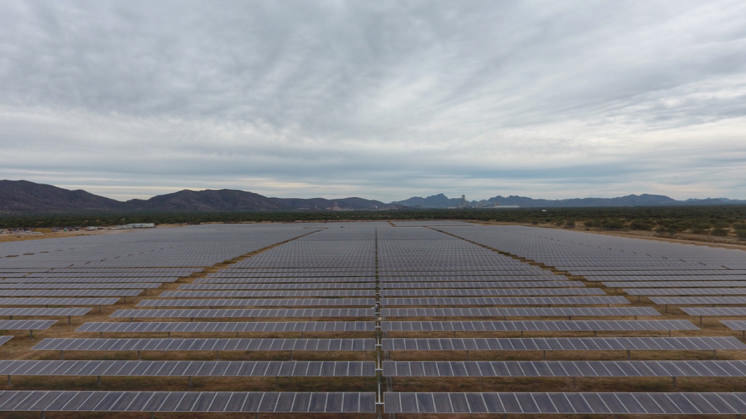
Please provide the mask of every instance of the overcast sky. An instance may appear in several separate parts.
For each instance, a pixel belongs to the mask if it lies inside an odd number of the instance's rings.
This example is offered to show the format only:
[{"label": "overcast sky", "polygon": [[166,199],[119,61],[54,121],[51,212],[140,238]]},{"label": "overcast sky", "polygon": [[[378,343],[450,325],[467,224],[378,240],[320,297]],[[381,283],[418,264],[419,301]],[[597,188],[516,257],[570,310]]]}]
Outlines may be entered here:
[{"label": "overcast sky", "polygon": [[551,198],[659,193],[679,198],[723,196],[746,199],[746,1],[731,1],[377,1],[105,1],[2,1],[0,10],[0,178],[24,179],[86,190],[119,199],[150,196],[182,189],[236,188],[278,197],[359,196],[391,200],[442,192],[477,200],[506,193]]}]

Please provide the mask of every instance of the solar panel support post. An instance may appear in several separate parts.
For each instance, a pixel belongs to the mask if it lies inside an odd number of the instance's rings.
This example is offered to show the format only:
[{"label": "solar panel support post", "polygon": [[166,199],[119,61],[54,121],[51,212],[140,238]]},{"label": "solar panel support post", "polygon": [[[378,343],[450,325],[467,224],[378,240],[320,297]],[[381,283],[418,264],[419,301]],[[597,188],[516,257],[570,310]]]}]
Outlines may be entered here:
[{"label": "solar panel support post", "polygon": [[7,377],[7,386],[12,386],[12,376],[9,374]]},{"label": "solar panel support post", "polygon": [[64,360],[64,350],[61,350],[59,351],[60,357],[61,358],[59,359]]},{"label": "solar panel support post", "polygon": [[141,360],[141,351],[139,350],[136,351],[136,356],[137,360]]},{"label": "solar panel support post", "polygon": [[96,378],[96,386],[100,386],[101,384],[101,377],[99,374]]},{"label": "solar panel support post", "polygon": [[188,379],[188,387],[193,387],[193,385],[192,376],[189,376]]},{"label": "solar panel support post", "polygon": [[672,385],[674,389],[677,389],[677,378],[676,376],[672,376]]},{"label": "solar panel support post", "polygon": [[626,352],[627,360],[630,360],[631,358],[631,350],[627,350]]}]

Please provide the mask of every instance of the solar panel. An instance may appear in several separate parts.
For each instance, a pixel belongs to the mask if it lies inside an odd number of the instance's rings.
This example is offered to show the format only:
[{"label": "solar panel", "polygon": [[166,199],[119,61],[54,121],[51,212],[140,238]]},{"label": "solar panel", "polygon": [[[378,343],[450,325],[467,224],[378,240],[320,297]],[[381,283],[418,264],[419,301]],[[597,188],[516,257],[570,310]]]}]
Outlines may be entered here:
[{"label": "solar panel", "polygon": [[116,304],[119,300],[119,298],[31,298],[0,298],[0,305],[42,305],[51,306],[55,305],[60,306],[74,306],[91,305],[96,306]]},{"label": "solar panel", "polygon": [[399,288],[415,288],[438,289],[465,288],[538,288],[561,287],[585,287],[584,283],[580,281],[572,281],[566,280],[556,281],[494,281],[474,282],[470,281],[466,282],[446,282],[388,282],[382,281],[381,285],[384,289]]},{"label": "solar panel", "polygon": [[92,289],[68,290],[30,290],[18,289],[12,290],[4,289],[0,289],[0,297],[126,297],[130,296],[133,297],[138,295],[143,291],[140,289],[124,289],[120,290]]},{"label": "solar panel", "polygon": [[661,314],[651,307],[511,307],[502,308],[482,307],[470,307],[466,308],[382,308],[383,317],[558,317],[587,316],[592,317],[611,316],[615,317],[634,316],[656,316]]},{"label": "solar panel", "polygon": [[142,338],[138,339],[98,338],[46,338],[31,349],[35,350],[100,351],[266,351],[373,351],[375,344],[375,339],[362,338],[358,339],[298,339],[226,338]]},{"label": "solar panel", "polygon": [[746,316],[746,307],[681,307],[680,309],[687,314],[693,316]]},{"label": "solar panel", "polygon": [[746,295],[746,288],[659,288],[639,288],[641,289],[632,288],[628,289],[623,289],[624,292],[630,295],[646,296],[671,295]]},{"label": "solar panel", "polygon": [[121,309],[114,312],[110,317],[117,318],[251,318],[255,317],[260,318],[351,318],[374,317],[375,311],[371,308],[316,308],[314,309],[139,309]]},{"label": "solar panel", "polygon": [[0,320],[0,330],[43,330],[47,329],[56,323],[56,320]]},{"label": "solar panel", "polygon": [[639,288],[653,288],[676,287],[684,288],[689,287],[711,288],[716,287],[746,287],[746,281],[709,281],[705,282],[689,281],[613,281],[601,283],[606,287]]},{"label": "solar panel", "polygon": [[[69,283],[149,283],[170,283],[175,282],[180,278],[176,277],[152,277],[148,278],[134,277],[118,277],[114,278],[96,277],[86,277],[84,278],[64,278],[64,280]],[[34,283],[55,283],[60,282],[63,278],[13,278],[0,281],[0,283],[21,283],[25,284]]]},{"label": "solar panel", "polygon": [[398,377],[742,377],[746,376],[746,361],[736,360],[677,360],[673,361],[663,360],[645,360],[623,361],[610,360],[596,361],[566,361],[383,361],[383,376]]},{"label": "solar panel", "polygon": [[384,297],[401,296],[483,296],[496,295],[513,296],[550,295],[554,296],[559,295],[605,295],[604,290],[597,288],[581,288],[520,288],[516,289],[502,288],[450,289],[383,289],[381,293]]},{"label": "solar panel", "polygon": [[375,413],[375,393],[337,392],[164,392],[142,391],[59,391],[25,390],[23,391],[0,391],[0,411],[11,411],[52,412],[56,411],[101,412],[202,412],[225,413],[233,412],[254,413]]},{"label": "solar panel", "polygon": [[50,317],[63,316],[82,316],[93,310],[87,307],[75,307],[73,308],[0,308],[0,316],[45,316]]},{"label": "solar panel", "polygon": [[382,321],[382,330],[391,332],[422,331],[494,332],[541,331],[561,332],[566,331],[637,331],[652,330],[656,331],[679,330],[697,330],[697,326],[686,320],[528,320],[524,321]]},{"label": "solar panel", "polygon": [[693,297],[649,297],[650,300],[659,305],[682,305],[689,304],[723,305],[746,304],[746,296],[695,296]]},{"label": "solar panel", "polygon": [[384,409],[388,414],[405,413],[441,413],[542,414],[739,414],[746,413],[746,393],[710,393],[704,392],[686,393],[645,392],[641,393],[608,392],[594,393],[545,392],[517,393],[435,393],[385,392],[384,397]]},{"label": "solar panel", "polygon": [[184,299],[164,300],[148,299],[140,301],[136,307],[209,307],[214,306],[255,307],[268,306],[281,307],[304,306],[373,306],[377,301],[373,298],[307,298],[295,299],[291,298],[261,299],[206,299]]},{"label": "solar panel", "polygon": [[746,320],[721,320],[720,322],[730,329],[733,330],[742,331],[746,331]]},{"label": "solar panel", "polygon": [[184,284],[179,287],[180,290],[305,290],[326,289],[330,290],[347,289],[376,289],[376,282],[365,282],[355,283],[349,282],[347,283],[303,283],[291,284],[293,283],[261,284],[237,283],[238,284],[218,283],[196,283]]},{"label": "solar panel", "polygon": [[560,338],[388,338],[382,340],[384,350],[389,351],[465,351],[469,350],[486,351],[524,351],[531,350],[535,351],[572,350],[592,351],[613,350],[739,350],[746,349],[746,344],[731,336],[721,336],[717,337],[588,337]]},{"label": "solar panel", "polygon": [[250,332],[370,332],[374,331],[375,322],[332,322],[314,321],[312,322],[88,322],[78,328],[77,332],[140,333],[161,332],[203,333],[227,333]]},{"label": "solar panel", "polygon": [[158,297],[165,298],[251,298],[274,297],[372,297],[376,294],[374,289],[349,289],[351,290],[344,289],[342,290],[285,290],[263,291],[256,290],[252,291],[244,290],[199,291],[164,291]]},{"label": "solar panel", "polygon": [[0,374],[22,376],[112,376],[145,377],[165,376],[172,377],[268,377],[281,376],[304,377],[330,377],[375,376],[375,362],[371,361],[183,361],[161,360],[150,361],[132,360],[0,360]]},{"label": "solar panel", "polygon": [[6,343],[14,337],[12,336],[0,336],[0,346],[4,345]]},{"label": "solar panel", "polygon": [[24,283],[8,283],[0,282],[0,289],[30,289],[87,289],[149,289],[161,287],[161,283],[62,283],[58,282],[52,283],[32,283],[28,284]]},{"label": "solar panel", "polygon": [[597,305],[620,304],[630,304],[629,300],[622,296],[581,296],[577,297],[470,297],[449,298],[445,297],[423,298],[382,298],[382,305],[387,306],[413,306],[422,305],[449,306],[468,305],[472,306],[487,305]]}]

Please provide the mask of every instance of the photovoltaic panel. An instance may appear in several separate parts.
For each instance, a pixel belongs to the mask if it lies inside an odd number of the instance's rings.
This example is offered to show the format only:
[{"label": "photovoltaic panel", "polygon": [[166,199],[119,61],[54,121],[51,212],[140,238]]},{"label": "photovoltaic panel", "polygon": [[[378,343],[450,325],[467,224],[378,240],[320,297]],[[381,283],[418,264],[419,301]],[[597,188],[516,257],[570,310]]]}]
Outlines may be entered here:
[{"label": "photovoltaic panel", "polygon": [[697,330],[697,326],[686,320],[527,320],[523,321],[382,321],[382,331],[398,332],[415,331],[413,332],[430,331],[485,332],[545,331],[557,332],[568,331],[639,331],[652,330],[656,331],[679,330]]},{"label": "photovoltaic panel", "polygon": [[659,288],[629,288],[622,290],[629,295],[646,296],[680,295],[746,295],[746,287],[742,288]]},{"label": "photovoltaic panel", "polygon": [[681,307],[680,309],[687,314],[693,316],[746,316],[746,307]]},{"label": "photovoltaic panel", "polygon": [[374,317],[375,311],[371,308],[315,308],[311,309],[121,309],[114,312],[110,317],[115,318],[250,318],[254,317],[261,318],[351,318]]},{"label": "photovoltaic panel", "polygon": [[9,336],[5,335],[7,336],[0,336],[0,346],[4,345],[6,343],[13,338],[13,336]]},{"label": "photovoltaic panel", "polygon": [[0,330],[43,330],[47,329],[56,323],[56,320],[0,320]]},{"label": "photovoltaic panel", "polygon": [[649,297],[650,300],[659,305],[683,305],[690,304],[694,305],[698,304],[715,305],[733,305],[746,304],[746,296],[695,296],[691,297]]},{"label": "photovoltaic panel", "polygon": [[493,295],[510,296],[534,296],[549,295],[554,296],[577,295],[605,295],[604,291],[599,288],[575,288],[570,287],[566,288],[519,288],[515,289],[505,288],[486,288],[464,289],[383,289],[381,295],[385,297],[419,297],[442,296],[489,296]]},{"label": "photovoltaic panel", "polygon": [[224,413],[339,413],[354,414],[375,412],[375,393],[335,392],[167,392],[139,391],[64,391],[23,390],[19,391],[0,391],[0,411],[54,412],[58,411],[85,412],[201,412]]},{"label": "photovoltaic panel", "polygon": [[98,289],[60,290],[41,290],[35,289],[31,290],[17,289],[12,290],[8,289],[0,289],[0,297],[133,297],[138,295],[143,291],[140,289],[124,289],[120,290]]},{"label": "photovoltaic panel", "polygon": [[49,317],[62,316],[82,316],[93,310],[88,307],[73,307],[71,308],[0,308],[0,316],[45,316]]},{"label": "photovoltaic panel", "polygon": [[32,290],[41,289],[123,289],[149,289],[161,287],[161,283],[58,283],[32,283],[28,284],[24,283],[6,283],[0,282],[0,289],[11,289],[15,290],[26,289]]},{"label": "photovoltaic panel", "polygon": [[35,350],[100,351],[250,351],[373,351],[375,344],[375,339],[287,339],[283,338],[273,339],[251,338],[143,338],[136,339],[115,338],[46,338],[31,349]]},{"label": "photovoltaic panel", "polygon": [[415,306],[420,305],[449,306],[467,305],[471,306],[488,305],[597,305],[620,304],[630,304],[629,300],[622,296],[587,296],[569,297],[554,296],[550,297],[466,297],[450,298],[446,297],[420,298],[396,298],[388,297],[382,299],[382,306]]},{"label": "photovoltaic panel", "polygon": [[726,287],[746,287],[746,281],[709,281],[705,282],[689,281],[611,281],[602,283],[605,287],[620,288],[662,288],[667,287],[688,288],[703,288]]},{"label": "photovoltaic panel", "polygon": [[259,307],[263,306],[278,307],[309,306],[373,306],[376,302],[374,298],[287,298],[265,299],[258,298],[254,299],[245,298],[231,299],[174,299],[170,300],[158,299],[148,299],[140,301],[136,307],[215,307],[219,306],[242,307]]},{"label": "photovoltaic panel", "polygon": [[741,331],[745,331],[746,329],[746,320],[721,320],[720,322],[730,329],[733,330]]},{"label": "photovoltaic panel", "polygon": [[634,393],[612,392],[588,393],[543,392],[519,393],[433,393],[385,392],[384,397],[384,409],[388,414],[405,413],[431,413],[534,414],[665,414],[669,415],[690,414],[741,414],[746,412],[746,393],[712,393],[704,392],[688,393],[644,392]]},{"label": "photovoltaic panel", "polygon": [[[566,361],[383,361],[384,376],[399,377],[746,377],[746,362],[741,360],[645,360],[623,361],[610,360],[596,361]],[[4,374],[1,369],[0,374]]]},{"label": "photovoltaic panel", "polygon": [[586,317],[596,317],[657,316],[661,314],[651,307],[507,307],[503,308],[483,307],[467,307],[465,308],[382,308],[383,317],[561,317],[581,316]]},{"label": "photovoltaic panel", "polygon": [[292,284],[249,284],[243,283],[235,284],[219,283],[215,284],[197,283],[184,284],[179,287],[180,290],[317,290],[315,289],[324,290],[361,289],[375,289],[376,285],[374,281],[367,283],[314,283]]},{"label": "photovoltaic panel", "polygon": [[76,306],[91,305],[95,306],[116,304],[119,300],[119,298],[38,298],[30,297],[28,298],[0,298],[0,306],[7,305],[35,305],[58,306]]},{"label": "photovoltaic panel", "polygon": [[371,361],[198,361],[182,361],[160,360],[148,361],[136,360],[0,360],[0,374],[10,376],[115,376],[138,377],[162,376],[177,377],[268,377],[281,376],[304,377],[332,377],[375,376],[375,362]]},{"label": "photovoltaic panel", "polygon": [[161,298],[255,298],[278,297],[372,297],[376,294],[374,289],[341,289],[337,290],[276,290],[272,291],[248,290],[197,291],[168,290],[163,292],[158,296]]},{"label": "photovoltaic panel", "polygon": [[585,287],[584,283],[580,281],[575,281],[564,280],[560,281],[510,281],[458,282],[381,282],[381,286],[385,289],[398,288],[415,288],[438,289],[465,288],[538,288],[561,287]]},{"label": "photovoltaic panel", "polygon": [[79,327],[76,332],[136,333],[165,332],[186,333],[222,333],[255,332],[373,332],[375,326],[375,322],[344,322],[315,321],[311,322],[88,322]]},{"label": "photovoltaic panel", "polygon": [[389,351],[464,351],[468,350],[485,351],[525,351],[529,350],[540,351],[565,350],[597,351],[608,350],[741,350],[746,349],[746,345],[733,336],[722,336],[718,337],[604,337],[544,338],[387,338],[382,340],[384,350]]}]

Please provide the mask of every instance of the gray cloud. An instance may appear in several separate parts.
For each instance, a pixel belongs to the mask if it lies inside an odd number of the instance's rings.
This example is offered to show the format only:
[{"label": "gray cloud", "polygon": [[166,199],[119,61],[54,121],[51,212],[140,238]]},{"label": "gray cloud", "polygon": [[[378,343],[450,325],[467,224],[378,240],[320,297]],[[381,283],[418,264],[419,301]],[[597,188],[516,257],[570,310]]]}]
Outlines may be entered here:
[{"label": "gray cloud", "polygon": [[445,2],[415,1],[395,2],[217,1],[213,2],[9,1],[0,6],[0,134],[0,177],[28,179],[84,188],[118,198],[149,195],[186,187],[234,187],[278,196],[363,195],[387,200],[440,191],[479,198],[510,193],[556,197],[652,192],[682,197],[746,196],[742,173],[746,167],[746,30],[746,5],[739,1],[617,2]]}]

